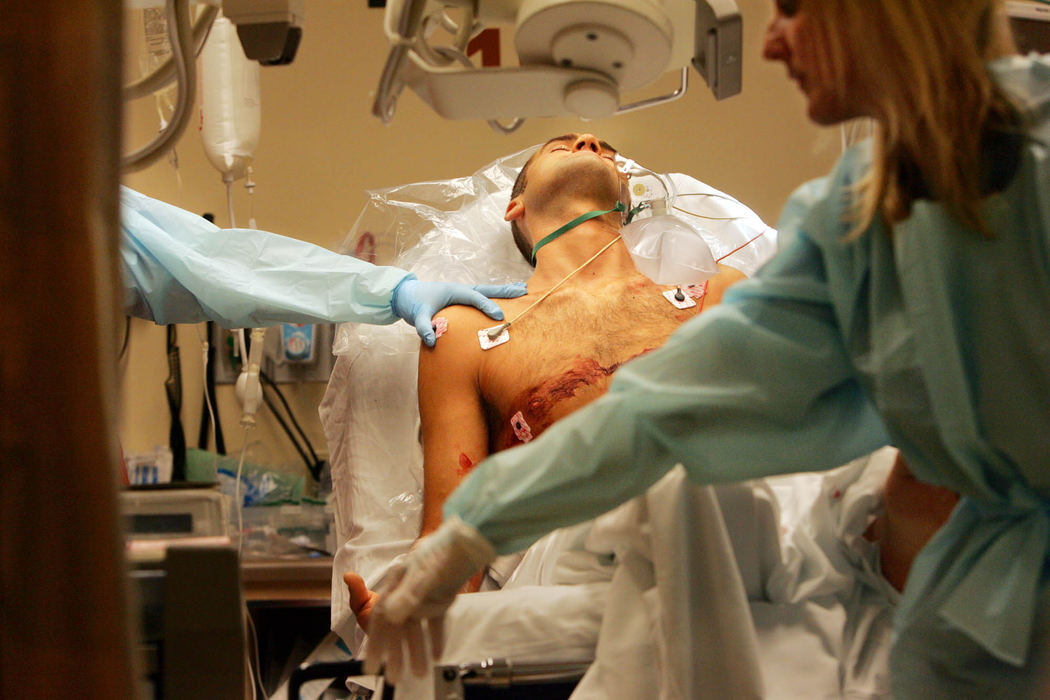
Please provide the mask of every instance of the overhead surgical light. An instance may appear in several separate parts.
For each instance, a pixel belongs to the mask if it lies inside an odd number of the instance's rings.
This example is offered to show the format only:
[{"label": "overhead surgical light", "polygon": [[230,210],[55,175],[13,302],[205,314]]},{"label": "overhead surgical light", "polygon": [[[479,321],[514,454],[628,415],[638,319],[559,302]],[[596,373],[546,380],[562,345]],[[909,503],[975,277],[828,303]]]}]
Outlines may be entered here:
[{"label": "overhead surgical light", "polygon": [[[440,115],[450,119],[489,119],[500,130],[511,131],[526,117],[553,116],[605,117],[675,100],[686,92],[688,65],[693,65],[719,100],[739,93],[741,85],[742,24],[735,0],[477,0],[389,0],[383,26],[392,45],[377,92],[373,113],[387,123],[392,119],[398,96],[408,86]],[[519,67],[477,67],[465,56],[469,40],[487,26],[512,23]],[[621,93],[649,85],[665,73],[681,70],[679,87],[670,94],[622,105]],[[431,42],[440,26],[451,36],[450,44],[434,46]],[[497,120],[514,119],[511,126],[502,126]]]}]

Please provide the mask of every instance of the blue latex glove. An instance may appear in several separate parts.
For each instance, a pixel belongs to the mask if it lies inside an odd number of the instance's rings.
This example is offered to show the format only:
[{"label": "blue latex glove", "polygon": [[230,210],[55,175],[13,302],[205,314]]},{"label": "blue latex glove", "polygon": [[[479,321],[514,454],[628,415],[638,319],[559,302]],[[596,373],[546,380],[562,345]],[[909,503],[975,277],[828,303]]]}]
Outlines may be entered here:
[{"label": "blue latex glove", "polygon": [[437,337],[432,324],[432,317],[445,307],[456,304],[473,306],[497,321],[503,320],[504,315],[501,309],[487,297],[514,298],[526,294],[526,284],[521,282],[504,285],[479,285],[471,286],[455,283],[427,282],[409,278],[399,283],[393,291],[391,305],[395,314],[415,327],[423,342],[429,347],[433,347]]}]

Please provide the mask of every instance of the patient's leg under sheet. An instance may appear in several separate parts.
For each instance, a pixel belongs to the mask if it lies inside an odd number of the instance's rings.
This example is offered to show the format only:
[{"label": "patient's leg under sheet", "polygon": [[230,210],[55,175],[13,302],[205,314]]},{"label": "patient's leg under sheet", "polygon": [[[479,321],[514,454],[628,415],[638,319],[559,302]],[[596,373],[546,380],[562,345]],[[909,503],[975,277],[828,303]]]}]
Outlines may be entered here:
[{"label": "patient's leg under sheet", "polygon": [[[536,568],[529,574],[538,580],[576,585],[521,585],[520,577],[502,591],[459,596],[447,619],[447,645],[441,663],[475,662],[487,657],[539,662],[596,659],[572,698],[610,700],[642,698],[761,698],[762,685],[753,627],[744,586],[714,490],[693,486],[678,468],[644,495],[584,526],[538,544],[548,560],[558,561],[552,569]],[[413,679],[397,690],[405,698],[430,698],[428,684]]]},{"label": "patient's leg under sheet", "polygon": [[[446,645],[439,664],[477,663],[488,658],[528,663],[590,661],[594,656],[601,620],[607,606],[608,581],[575,585],[547,586],[523,586],[507,590],[460,595],[449,610],[446,620]],[[431,700],[434,696],[433,679],[408,677],[397,688],[397,697],[413,700]]]},{"label": "patient's leg under sheet", "polygon": [[458,596],[448,615],[447,642],[442,658],[443,663],[473,662],[488,657],[548,662],[592,659],[607,598],[609,582],[551,586],[525,586],[502,591]]},{"label": "patient's leg under sheet", "polygon": [[715,493],[710,487],[697,487],[688,482],[682,469],[678,467],[641,497],[597,521],[587,544],[600,552],[604,542],[616,549],[620,564],[614,575],[599,637],[596,660],[573,695],[574,699],[655,697],[664,698],[762,698],[762,682],[754,629],[744,587]]},{"label": "patient's leg under sheet", "polygon": [[866,694],[845,695],[840,677],[840,660],[842,653],[842,630],[845,623],[845,611],[831,595],[819,601],[805,601],[788,605],[757,601],[752,601],[751,610],[757,632],[761,666],[765,683],[765,698],[769,700],[821,700],[845,697],[852,699],[880,697]]}]

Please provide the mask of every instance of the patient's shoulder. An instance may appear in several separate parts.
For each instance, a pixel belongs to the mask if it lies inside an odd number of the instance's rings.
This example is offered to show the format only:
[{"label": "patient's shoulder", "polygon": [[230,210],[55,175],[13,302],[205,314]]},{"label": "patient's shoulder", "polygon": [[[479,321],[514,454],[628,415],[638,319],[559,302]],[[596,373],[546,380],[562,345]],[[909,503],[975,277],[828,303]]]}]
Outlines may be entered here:
[{"label": "patient's shoulder", "polygon": [[[435,318],[443,317],[450,321],[455,321],[458,327],[464,324],[471,324],[477,327],[484,326],[486,322],[497,323],[474,307],[465,305],[453,305],[444,308],[435,315]],[[500,300],[492,300],[498,304]]]},{"label": "patient's shoulder", "polygon": [[481,350],[477,331],[500,324],[473,307],[456,305],[447,307],[434,316],[434,324],[439,337],[433,348],[421,345],[420,368],[449,368],[474,365],[480,358]]},{"label": "patient's shoulder", "polygon": [[[476,341],[478,331],[502,323],[491,318],[477,309],[470,306],[457,305],[447,307],[436,314],[434,320],[443,339],[451,339],[455,344],[467,338],[473,337]],[[501,308],[506,312],[506,308],[500,303]]]}]

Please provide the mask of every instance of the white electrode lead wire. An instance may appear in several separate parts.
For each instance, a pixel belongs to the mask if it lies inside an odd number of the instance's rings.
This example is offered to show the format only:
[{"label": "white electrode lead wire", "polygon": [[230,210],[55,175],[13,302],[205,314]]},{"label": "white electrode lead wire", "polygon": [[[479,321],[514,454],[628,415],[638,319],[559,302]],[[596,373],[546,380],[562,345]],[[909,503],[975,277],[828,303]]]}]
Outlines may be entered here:
[{"label": "white electrode lead wire", "polygon": [[575,275],[581,271],[608,249],[622,238],[618,234],[615,238],[603,247],[589,259],[556,284],[528,307],[518,314],[515,318],[488,331],[488,335],[490,339],[494,339],[513,324],[543,301],[562,285]]},{"label": "white electrode lead wire", "polygon": [[241,496],[241,490],[243,470],[249,439],[249,431],[252,426],[251,424],[243,425],[243,442],[237,470],[235,485],[235,505],[237,509],[238,523],[238,559],[240,559],[243,549],[244,530],[243,527],[243,499]]},{"label": "white electrode lead wire", "polygon": [[[204,389],[204,398],[210,420],[214,431],[217,426],[214,409],[208,389],[207,373],[208,369],[208,353],[210,348],[210,344],[207,338],[202,334],[199,323],[196,327],[198,337],[201,343],[202,353],[202,381]],[[213,454],[213,466],[217,475],[218,466],[217,462],[218,458],[217,445],[216,450]]]}]

